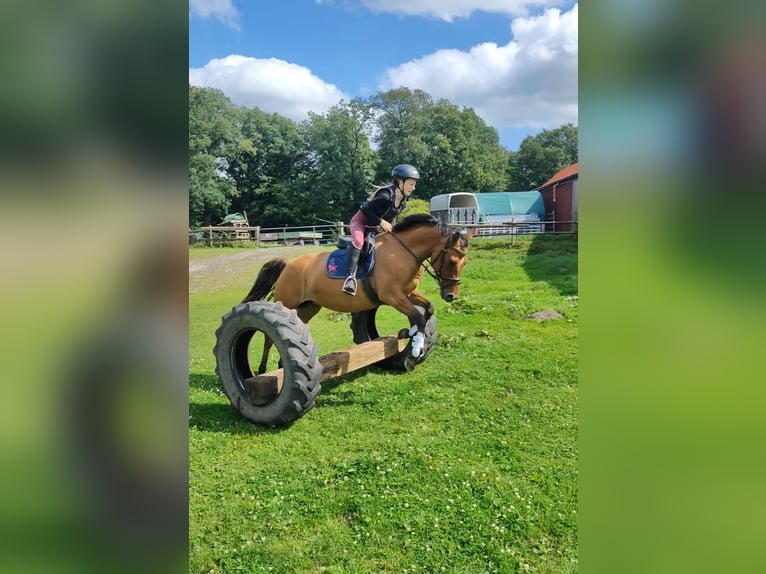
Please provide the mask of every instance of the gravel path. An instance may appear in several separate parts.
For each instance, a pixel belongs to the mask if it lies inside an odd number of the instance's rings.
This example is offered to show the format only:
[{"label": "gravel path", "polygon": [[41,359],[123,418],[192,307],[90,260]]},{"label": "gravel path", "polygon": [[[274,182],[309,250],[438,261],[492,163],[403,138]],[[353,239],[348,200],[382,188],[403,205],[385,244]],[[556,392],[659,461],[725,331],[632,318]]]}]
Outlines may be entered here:
[{"label": "gravel path", "polygon": [[216,291],[233,284],[242,285],[244,294],[250,287],[263,263],[276,257],[293,258],[305,253],[314,252],[318,250],[331,250],[326,246],[321,248],[315,247],[284,246],[249,250],[234,254],[214,255],[208,258],[189,262],[189,293],[195,293],[206,291]]}]

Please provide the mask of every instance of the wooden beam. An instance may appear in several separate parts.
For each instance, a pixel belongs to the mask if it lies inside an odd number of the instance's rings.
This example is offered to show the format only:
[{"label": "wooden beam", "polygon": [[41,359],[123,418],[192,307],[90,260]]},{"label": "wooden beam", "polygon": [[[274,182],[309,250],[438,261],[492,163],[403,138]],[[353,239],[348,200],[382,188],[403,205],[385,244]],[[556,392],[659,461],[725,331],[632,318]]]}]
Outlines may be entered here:
[{"label": "wooden beam", "polygon": [[409,342],[407,338],[399,339],[395,336],[385,336],[350,348],[325,355],[319,358],[319,362],[323,367],[323,371],[319,382],[360,369],[398,354],[404,350]]},{"label": "wooden beam", "polygon": [[[385,336],[319,357],[319,361],[323,369],[319,382],[355,371],[401,353],[407,346],[409,339],[405,338],[400,339],[395,336]],[[253,404],[260,405],[268,403],[280,392],[284,381],[284,369],[279,369],[246,379],[244,382]]]}]

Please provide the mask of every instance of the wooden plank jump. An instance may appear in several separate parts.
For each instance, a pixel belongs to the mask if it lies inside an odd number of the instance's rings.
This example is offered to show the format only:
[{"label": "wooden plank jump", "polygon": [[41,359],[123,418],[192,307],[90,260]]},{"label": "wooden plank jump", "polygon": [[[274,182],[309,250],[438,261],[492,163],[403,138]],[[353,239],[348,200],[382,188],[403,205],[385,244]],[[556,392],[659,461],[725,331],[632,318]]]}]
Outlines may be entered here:
[{"label": "wooden plank jump", "polygon": [[[323,369],[319,382],[355,371],[401,353],[407,346],[409,339],[395,336],[384,336],[376,339],[319,357],[319,361]],[[278,369],[246,379],[244,383],[253,404],[258,405],[265,404],[274,399],[281,390],[284,380],[284,369]]]}]

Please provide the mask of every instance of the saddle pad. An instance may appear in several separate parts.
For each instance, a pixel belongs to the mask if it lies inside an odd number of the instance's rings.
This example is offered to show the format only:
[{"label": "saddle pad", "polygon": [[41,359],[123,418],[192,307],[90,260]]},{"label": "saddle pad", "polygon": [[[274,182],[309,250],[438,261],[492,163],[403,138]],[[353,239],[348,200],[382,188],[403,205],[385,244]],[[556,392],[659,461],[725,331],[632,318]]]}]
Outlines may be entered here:
[{"label": "saddle pad", "polygon": [[[348,248],[340,248],[330,253],[327,260],[326,271],[327,276],[331,278],[344,279],[348,276],[348,267],[347,263],[348,255]],[[374,250],[372,250],[367,258],[360,262],[356,276],[363,277],[370,274],[374,266]]]}]

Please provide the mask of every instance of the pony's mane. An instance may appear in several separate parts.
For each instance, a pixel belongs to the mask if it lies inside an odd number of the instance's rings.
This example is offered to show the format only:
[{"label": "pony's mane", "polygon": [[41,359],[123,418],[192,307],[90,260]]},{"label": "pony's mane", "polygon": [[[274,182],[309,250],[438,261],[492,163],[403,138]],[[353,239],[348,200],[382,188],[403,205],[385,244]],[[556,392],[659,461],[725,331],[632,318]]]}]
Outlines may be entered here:
[{"label": "pony's mane", "polygon": [[406,217],[396,224],[393,228],[393,232],[401,232],[419,225],[426,225],[435,226],[439,224],[439,220],[430,214],[426,213],[416,213]]}]

